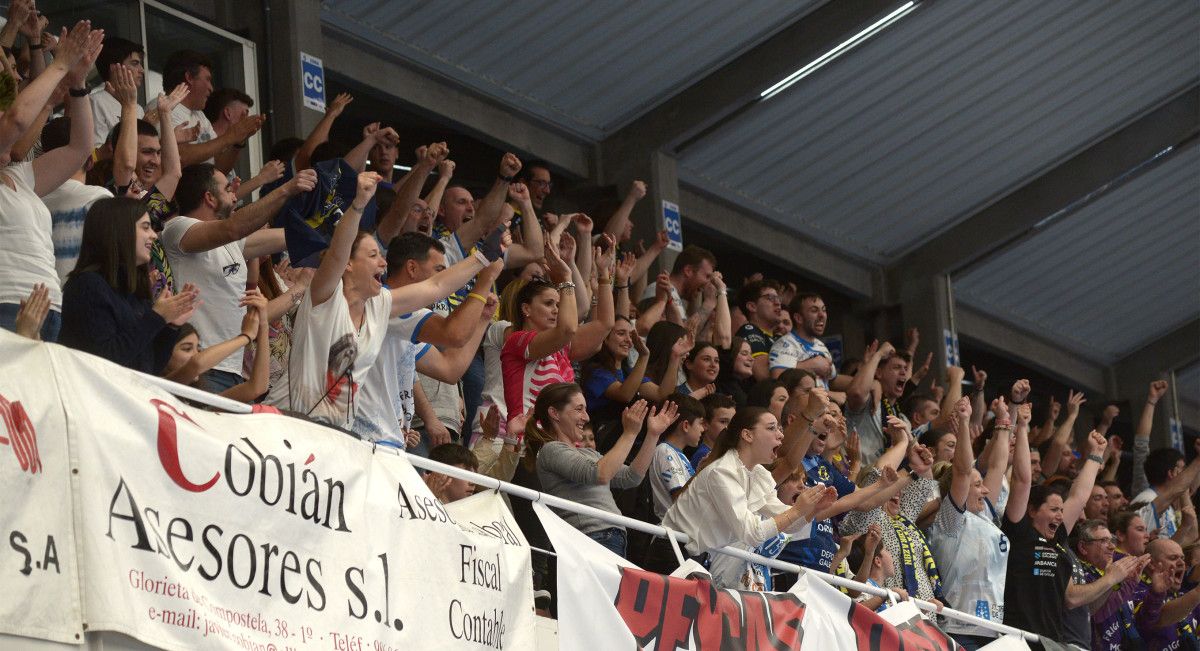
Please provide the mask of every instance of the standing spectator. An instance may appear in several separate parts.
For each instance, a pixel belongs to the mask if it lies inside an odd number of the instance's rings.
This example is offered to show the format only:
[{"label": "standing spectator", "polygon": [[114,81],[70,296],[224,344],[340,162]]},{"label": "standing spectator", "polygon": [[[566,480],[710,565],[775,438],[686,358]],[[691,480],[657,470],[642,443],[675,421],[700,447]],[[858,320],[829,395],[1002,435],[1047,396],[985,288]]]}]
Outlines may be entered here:
[{"label": "standing spectator", "polygon": [[[883,431],[883,426],[889,416],[908,422],[899,405],[911,373],[911,358],[906,352],[897,352],[890,342],[885,342],[881,345],[876,342],[868,347],[863,361],[846,390],[846,405],[845,414],[850,429],[857,430],[861,438],[863,464],[872,464],[879,456],[886,442]],[[796,301],[803,301],[799,296]]]},{"label": "standing spectator", "polygon": [[500,229],[494,232],[477,253],[462,262],[427,279],[407,286],[383,291],[383,275],[386,263],[373,236],[358,229],[364,207],[373,195],[380,177],[373,172],[358,175],[356,196],[337,223],[329,249],[325,252],[298,312],[289,367],[291,409],[340,427],[349,427],[355,417],[354,398],[381,348],[389,319],[445,297],[483,268],[503,255]]},{"label": "standing spectator", "polygon": [[[605,430],[605,425],[618,422],[623,408],[644,391],[643,385],[647,379],[645,374],[650,352],[628,318],[617,314],[614,326],[606,338],[600,350],[585,363],[582,374],[582,386],[594,430]],[[637,362],[630,368],[626,361],[635,348],[637,353]],[[657,401],[657,395],[646,395],[649,400]]]},{"label": "standing spectator", "polygon": [[[55,263],[50,212],[40,198],[55,190],[78,171],[91,152],[92,125],[90,107],[83,81],[100,52],[103,30],[90,30],[90,23],[81,20],[60,42],[55,60],[19,93],[0,121],[0,163],[9,165],[0,172],[0,270],[0,327],[13,331],[20,304],[39,283],[49,291],[50,310],[43,322],[40,334],[43,341],[56,341],[62,322],[62,295]],[[63,80],[70,90],[69,108],[73,117],[68,145],[44,153],[32,161],[10,164],[10,151],[46,105]]]},{"label": "standing spectator", "polygon": [[611,275],[614,251],[611,247],[596,263],[601,272],[595,320],[583,325],[579,324],[575,295],[575,284],[569,281],[571,270],[552,245],[546,245],[544,265],[550,276],[550,282],[535,280],[526,284],[518,295],[513,331],[507,336],[501,356],[507,412],[510,420],[530,409],[542,387],[554,382],[570,382],[575,379],[571,362],[586,359],[597,352],[614,323],[613,293],[611,289]]},{"label": "standing spectator", "polygon": [[822,297],[814,293],[798,294],[787,307],[792,324],[792,331],[778,338],[771,348],[769,365],[772,377],[777,377],[786,370],[796,368],[807,370],[816,376],[818,385],[825,389],[842,390],[848,385],[848,380],[836,382],[838,375],[830,352],[820,337],[824,334],[828,316],[826,307]]},{"label": "standing spectator", "polygon": [[1150,556],[1130,556],[1114,561],[1115,538],[1103,520],[1088,519],[1077,526],[1072,545],[1079,563],[1077,584],[1090,586],[1095,595],[1093,599],[1084,601],[1090,613],[1091,627],[1089,648],[1096,650],[1119,651],[1123,648],[1122,641],[1126,639],[1133,641],[1141,639],[1136,629],[1134,613],[1131,605],[1141,590],[1140,578],[1142,570],[1150,560]]},{"label": "standing spectator", "polygon": [[213,163],[216,156],[242,143],[260,129],[266,117],[260,115],[249,116],[241,120],[224,134],[218,135],[204,112],[207,101],[214,89],[212,63],[207,56],[193,50],[179,50],[168,56],[163,69],[163,88],[174,88],[186,82],[188,93],[170,113],[172,127],[196,127],[196,135],[191,141],[178,143],[183,167],[204,162]]},{"label": "standing spectator", "polygon": [[735,335],[748,343],[751,351],[753,376],[757,382],[773,376],[769,361],[770,354],[776,339],[773,333],[781,318],[781,307],[778,283],[772,280],[756,280],[744,285],[737,295],[738,308],[748,321],[737,330]]},{"label": "standing spectator", "polygon": [[[716,268],[717,261],[714,255],[706,249],[690,244],[677,256],[668,280],[669,303],[675,311],[675,315],[680,323],[685,323],[691,331],[697,332],[708,319],[711,311],[706,312],[700,307],[693,314],[689,314],[689,306],[693,300],[698,297],[701,289],[711,281]],[[648,286],[642,297],[643,300],[655,298],[655,286]]]},{"label": "standing spectator", "polygon": [[[1066,551],[1068,535],[1082,514],[1084,505],[1100,466],[1107,441],[1093,431],[1088,438],[1087,456],[1066,500],[1054,489],[1044,485],[1033,487],[1030,492],[1026,509],[1019,520],[1014,521],[1012,517],[1022,512],[1018,507],[1007,508],[1001,529],[1009,537],[1011,548],[1005,582],[1004,604],[1022,604],[1020,608],[1010,607],[1005,614],[1005,623],[1056,640],[1063,638],[1063,622],[1067,610],[1086,602],[1081,598],[1080,586],[1069,586],[1072,574],[1072,562]],[[1015,492],[1009,501],[1017,499]]]},{"label": "standing spectator", "polygon": [[1133,472],[1133,494],[1132,503],[1136,506],[1140,504],[1139,513],[1150,529],[1157,529],[1160,537],[1174,539],[1183,545],[1192,542],[1191,535],[1176,537],[1182,530],[1178,528],[1176,511],[1173,504],[1180,495],[1194,495],[1200,483],[1200,454],[1185,468],[1183,454],[1176,449],[1167,447],[1149,450],[1149,438],[1152,427],[1155,408],[1168,388],[1167,382],[1160,380],[1151,383],[1146,401],[1135,434]]},{"label": "standing spectator", "polygon": [[[301,171],[291,180],[259,201],[241,209],[235,209],[236,197],[225,175],[209,163],[185,167],[176,192],[179,215],[168,220],[162,234],[163,247],[177,282],[194,284],[205,294],[205,301],[198,309],[193,323],[201,337],[201,346],[208,347],[236,336],[240,329],[240,310],[236,308],[246,288],[249,262],[260,256],[277,253],[285,249],[283,228],[261,228],[280,210],[290,196],[314,189],[316,176],[311,170]],[[242,382],[240,354],[233,354],[218,364],[206,377],[212,390],[220,392]]]},{"label": "standing spectator", "polygon": [[1120,511],[1109,518],[1109,529],[1115,534],[1116,542],[1114,557],[1118,559],[1127,555],[1140,556],[1146,552],[1146,546],[1150,540],[1149,532],[1143,519],[1135,511]]},{"label": "standing spectator", "polygon": [[[102,187],[85,184],[87,171],[91,169],[92,160],[89,156],[79,169],[58,188],[43,197],[42,201],[50,212],[56,266],[60,282],[65,282],[67,276],[74,268],[79,255],[84,219],[89,209],[97,200],[114,196]],[[69,145],[71,122],[70,117],[60,117],[49,122],[42,130],[41,141],[43,149],[48,151]]]},{"label": "standing spectator", "polygon": [[[242,91],[234,88],[221,88],[210,95],[206,101],[203,112],[209,122],[216,138],[228,132],[237,124],[249,117],[254,100]],[[218,169],[236,179],[235,166],[240,155],[247,145],[246,140],[234,144],[215,157],[215,163]],[[239,187],[238,196],[245,196]]]},{"label": "standing spectator", "polygon": [[[98,149],[107,141],[112,130],[121,120],[122,102],[113,89],[112,85],[114,72],[118,66],[125,66],[132,74],[135,87],[141,87],[144,79],[144,51],[141,45],[129,40],[115,36],[109,36],[103,40],[103,48],[96,62],[96,69],[103,83],[96,88],[90,96],[94,125],[93,146]],[[143,109],[137,104],[135,96],[136,118],[141,119],[144,115]]]},{"label": "standing spectator", "polygon": [[1150,577],[1150,584],[1136,610],[1136,624],[1146,649],[1195,649],[1200,645],[1196,632],[1200,629],[1200,584],[1184,591],[1183,581],[1187,571],[1182,550],[1179,544],[1171,539],[1159,538],[1148,544],[1148,551],[1152,559],[1147,572]]},{"label": "standing spectator", "polygon": [[523,182],[528,187],[532,206],[537,211],[542,211],[545,199],[550,195],[553,185],[550,171],[548,165],[542,161],[532,161],[524,166],[523,173]]},{"label": "standing spectator", "polygon": [[144,205],[132,198],[102,199],[93,205],[85,222],[78,264],[71,273],[64,289],[62,344],[104,357],[121,365],[155,375],[167,365],[178,335],[173,327],[184,324],[194,313],[198,291],[188,285],[176,296],[168,290],[155,301],[150,292],[150,244],[156,238]]},{"label": "standing spectator", "polygon": [[[543,490],[553,495],[619,515],[610,486],[619,489],[633,488],[643,481],[659,437],[677,415],[674,405],[668,402],[661,409],[650,409],[645,400],[639,400],[625,410],[622,417],[623,431],[615,446],[604,455],[593,449],[577,447],[588,419],[585,400],[579,387],[572,383],[551,383],[539,393],[526,429],[529,444],[528,453],[536,457],[536,472]],[[625,557],[627,534],[624,527],[578,513],[564,513],[564,520],[620,557]],[[644,422],[646,433],[636,455],[628,466],[624,463]]]}]

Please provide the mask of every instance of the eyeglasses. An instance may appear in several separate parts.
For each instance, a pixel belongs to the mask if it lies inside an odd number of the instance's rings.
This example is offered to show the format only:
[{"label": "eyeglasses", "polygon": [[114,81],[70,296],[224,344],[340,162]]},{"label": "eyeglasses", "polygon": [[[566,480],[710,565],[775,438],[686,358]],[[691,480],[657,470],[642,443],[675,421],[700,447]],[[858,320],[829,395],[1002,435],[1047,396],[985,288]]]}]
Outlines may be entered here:
[{"label": "eyeglasses", "polygon": [[553,184],[552,181],[538,180],[531,180],[526,184],[531,187],[538,187],[547,189],[551,189]]},{"label": "eyeglasses", "polygon": [[1094,538],[1084,539],[1084,543],[1092,543],[1096,542],[1109,543],[1115,546],[1118,544],[1118,538],[1115,536],[1108,538]]},{"label": "eyeglasses", "polygon": [[410,212],[417,213],[421,213],[429,216],[433,216],[433,211],[431,208],[423,206],[419,204],[413,204],[410,208]]},{"label": "eyeglasses", "polygon": [[773,303],[781,303],[781,297],[776,294],[763,294],[758,298],[761,300],[767,300]]}]

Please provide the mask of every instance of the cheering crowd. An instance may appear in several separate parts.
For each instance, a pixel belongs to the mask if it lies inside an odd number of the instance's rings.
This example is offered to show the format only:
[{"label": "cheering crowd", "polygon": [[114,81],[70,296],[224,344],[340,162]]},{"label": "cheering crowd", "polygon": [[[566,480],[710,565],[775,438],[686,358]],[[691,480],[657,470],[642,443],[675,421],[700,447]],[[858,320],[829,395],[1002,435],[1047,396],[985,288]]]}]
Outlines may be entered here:
[{"label": "cheering crowd", "polygon": [[[1168,385],[1152,383],[1129,450],[1109,430],[1118,412],[1108,405],[1089,427],[1078,427],[1083,393],[1038,400],[1028,380],[994,388],[983,369],[951,367],[942,375],[914,362],[921,336],[910,330],[902,342],[872,341],[863,356],[838,365],[822,340],[828,318],[824,299],[789,282],[753,277],[728,287],[712,251],[686,246],[663,273],[651,272],[668,243],[665,232],[646,248],[633,240],[631,215],[648,188],[637,180],[611,215],[553,214],[543,208],[554,187],[549,167],[504,154],[480,197],[454,179],[455,166],[445,142],[428,143],[403,161],[395,129],[368,123],[358,144],[337,143],[328,134],[353,97],[339,94],[307,138],[282,138],[256,176],[241,180],[233,169],[264,120],[241,89],[221,88],[205,55],[183,49],[165,60],[162,93],[142,106],[143,48],[92,28],[86,21],[54,31],[29,0],[13,0],[0,37],[5,67],[0,87],[0,326],[31,338],[63,344],[134,369],[336,427],[354,436],[687,533],[686,554],[707,564],[717,585],[748,590],[786,590],[796,577],[714,552],[727,545],[875,585],[1088,649],[1200,649],[1200,539],[1193,499],[1200,482],[1200,464],[1174,448],[1149,449],[1154,412]],[[669,573],[677,563],[670,544],[585,515],[563,513],[567,521],[606,548],[646,568]],[[474,488],[466,481],[430,473],[425,482],[443,502],[466,497]],[[943,626],[966,648],[978,648],[996,636],[987,629],[947,619]],[[513,499],[513,509],[534,546],[548,545],[526,502]],[[537,587],[552,588],[555,569],[544,555],[534,562]],[[867,594],[850,595],[881,611],[890,601]],[[1132,484],[1117,482],[1120,464],[1132,464]]]}]

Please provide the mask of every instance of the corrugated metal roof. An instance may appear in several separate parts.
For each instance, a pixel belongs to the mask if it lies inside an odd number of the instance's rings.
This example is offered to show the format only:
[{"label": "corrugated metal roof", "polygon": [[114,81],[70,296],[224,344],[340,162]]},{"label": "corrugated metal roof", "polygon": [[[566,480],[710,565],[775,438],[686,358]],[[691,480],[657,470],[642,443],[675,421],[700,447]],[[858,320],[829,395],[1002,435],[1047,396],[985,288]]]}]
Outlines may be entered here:
[{"label": "corrugated metal roof", "polygon": [[590,139],[602,138],[820,5],[825,0],[707,0],[701,3],[682,0],[630,3],[548,0],[508,3],[479,0],[444,2],[385,0],[323,0],[322,20],[413,62]]},{"label": "corrugated metal roof", "polygon": [[955,299],[1059,343],[1085,357],[1109,364],[1200,315],[1200,183],[1200,146],[1190,146],[1142,174],[975,267],[954,281]]},{"label": "corrugated metal roof", "polygon": [[1114,3],[1110,2],[1025,0],[1013,2],[932,1],[856,50],[828,65],[772,99],[757,104],[682,151],[682,180],[872,262],[887,263],[1078,151],[1155,104],[1197,80],[1200,6],[1195,0]]}]

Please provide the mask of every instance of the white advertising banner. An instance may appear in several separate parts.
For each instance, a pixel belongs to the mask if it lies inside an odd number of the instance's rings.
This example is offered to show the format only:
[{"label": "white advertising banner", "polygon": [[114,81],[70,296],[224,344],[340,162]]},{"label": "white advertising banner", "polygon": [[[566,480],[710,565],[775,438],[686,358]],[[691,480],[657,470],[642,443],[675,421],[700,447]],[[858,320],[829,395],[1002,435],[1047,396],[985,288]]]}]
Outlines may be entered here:
[{"label": "white advertising banner", "polygon": [[71,461],[66,435],[66,416],[58,400],[47,347],[0,330],[0,359],[4,368],[0,373],[0,482],[4,503],[0,517],[0,632],[70,643],[82,643],[83,636],[78,567],[75,552],[75,530],[72,516]]},{"label": "white advertising banner", "polygon": [[750,592],[715,588],[702,568],[691,560],[670,576],[645,571],[619,558],[573,528],[541,503],[533,505],[558,556],[559,568],[570,567],[570,572],[558,571],[559,632],[562,648],[632,648],[671,651],[678,649],[816,649],[822,651],[881,651],[901,648],[937,651],[957,649],[956,643],[915,610],[899,609],[886,618],[857,604],[836,589],[810,575],[803,575],[788,593]]},{"label": "white advertising banner", "polygon": [[[82,584],[74,586],[42,571],[31,596],[55,603],[53,613],[70,614],[69,603],[83,594],[82,619],[88,631],[116,631],[165,649],[328,649],[345,650],[531,648],[535,630],[528,559],[515,564],[501,538],[466,533],[428,489],[403,454],[379,449],[327,428],[283,416],[215,414],[184,403],[111,363],[55,346],[40,345],[50,356],[54,385],[33,395],[13,392],[3,383],[0,394],[19,395],[41,436],[70,442],[72,465],[65,452],[44,470],[68,472],[75,489],[39,497],[31,506],[49,518],[76,511],[76,545],[59,545],[60,558],[78,554]],[[23,386],[48,370],[10,361],[11,339],[1,339],[4,377],[22,378]],[[38,540],[36,558],[41,558],[42,529],[26,523],[29,540]],[[66,407],[66,428],[56,427],[52,411]],[[20,485],[2,474],[6,495]],[[70,537],[69,519],[61,535]]]}]

